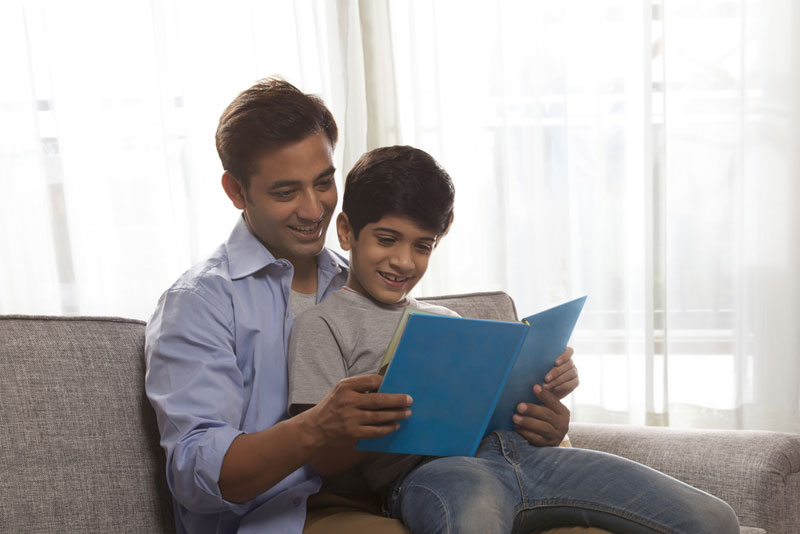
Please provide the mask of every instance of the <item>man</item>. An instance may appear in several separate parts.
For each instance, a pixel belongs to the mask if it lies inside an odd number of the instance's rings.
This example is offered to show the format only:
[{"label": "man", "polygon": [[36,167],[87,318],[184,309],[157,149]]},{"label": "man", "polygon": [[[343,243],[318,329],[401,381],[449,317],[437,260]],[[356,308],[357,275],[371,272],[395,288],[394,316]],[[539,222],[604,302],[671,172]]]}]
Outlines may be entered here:
[{"label": "man", "polygon": [[[301,532],[305,521],[307,497],[319,491],[320,480],[307,463],[330,442],[380,436],[395,430],[398,421],[408,416],[411,399],[404,395],[376,394],[381,379],[375,375],[352,377],[339,382],[317,406],[288,420],[286,352],[293,316],[343,286],[347,277],[347,262],[324,246],[325,234],[337,202],[333,153],[338,133],[332,114],[318,98],[305,94],[283,80],[265,79],[238,95],[221,116],[216,136],[217,147],[224,170],[221,186],[242,215],[227,241],[211,257],[189,270],[162,296],[146,330],[147,394],[156,412],[167,459],[167,478],[174,500],[178,532]],[[521,425],[532,439],[556,445],[567,431],[568,413],[553,394],[543,396],[548,407],[527,405]],[[569,355],[555,374],[574,388],[578,379]]]}]

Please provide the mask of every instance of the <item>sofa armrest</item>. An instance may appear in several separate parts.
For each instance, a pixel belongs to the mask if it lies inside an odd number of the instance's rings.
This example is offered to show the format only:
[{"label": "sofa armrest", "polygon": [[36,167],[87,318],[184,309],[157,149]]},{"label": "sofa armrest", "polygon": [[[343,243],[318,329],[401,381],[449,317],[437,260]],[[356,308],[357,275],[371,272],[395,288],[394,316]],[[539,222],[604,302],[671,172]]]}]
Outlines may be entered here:
[{"label": "sofa armrest", "polygon": [[723,499],[734,508],[742,525],[762,528],[771,534],[791,534],[800,524],[800,447],[800,435],[764,431],[679,429],[658,427],[573,423],[570,427],[569,435],[573,446],[602,451],[622,456],[649,466]]}]

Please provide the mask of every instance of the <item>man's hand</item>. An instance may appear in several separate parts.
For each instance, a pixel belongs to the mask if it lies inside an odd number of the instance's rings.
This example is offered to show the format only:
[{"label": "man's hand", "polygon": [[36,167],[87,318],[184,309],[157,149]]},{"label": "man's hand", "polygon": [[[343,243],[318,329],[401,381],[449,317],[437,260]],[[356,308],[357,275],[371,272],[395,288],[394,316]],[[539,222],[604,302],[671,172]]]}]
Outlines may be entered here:
[{"label": "man's hand", "polygon": [[380,437],[395,431],[399,426],[398,421],[408,418],[411,414],[409,407],[413,402],[410,396],[402,394],[394,394],[376,393],[382,381],[382,376],[373,374],[352,377],[341,380],[326,396],[320,403],[296,417],[305,419],[306,426],[317,433],[320,440],[326,446],[352,442],[359,439]]},{"label": "man's hand", "polygon": [[517,407],[518,413],[512,417],[516,430],[530,443],[535,446],[557,446],[562,442],[568,431],[569,427],[570,414],[569,410],[552,391],[544,389],[538,384],[533,387],[534,394],[543,402],[542,406],[531,403],[520,403]]},{"label": "man's hand", "polygon": [[565,351],[556,359],[554,367],[549,371],[545,377],[544,389],[551,391],[560,401],[578,387],[579,381],[577,368],[572,358],[574,352],[571,347],[567,347]]}]

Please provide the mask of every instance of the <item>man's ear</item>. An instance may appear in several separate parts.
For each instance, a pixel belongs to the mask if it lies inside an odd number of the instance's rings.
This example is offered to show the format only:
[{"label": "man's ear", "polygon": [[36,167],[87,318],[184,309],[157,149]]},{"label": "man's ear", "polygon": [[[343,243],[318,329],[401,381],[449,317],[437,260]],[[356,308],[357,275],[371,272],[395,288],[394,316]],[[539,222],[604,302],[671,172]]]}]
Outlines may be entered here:
[{"label": "man's ear", "polygon": [[236,208],[243,210],[246,206],[246,192],[240,183],[230,172],[226,171],[222,177],[222,186],[228,196]]},{"label": "man's ear", "polygon": [[337,234],[341,248],[346,251],[349,251],[351,247],[351,242],[355,239],[353,235],[352,228],[345,213],[341,212],[338,216],[336,222]]}]

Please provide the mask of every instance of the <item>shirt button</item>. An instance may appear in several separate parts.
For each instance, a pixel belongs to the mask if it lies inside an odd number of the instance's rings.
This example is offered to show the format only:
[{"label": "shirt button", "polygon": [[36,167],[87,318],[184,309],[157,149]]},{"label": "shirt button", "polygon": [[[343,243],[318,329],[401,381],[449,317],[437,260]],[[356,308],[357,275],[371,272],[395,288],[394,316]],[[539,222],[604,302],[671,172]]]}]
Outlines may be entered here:
[{"label": "shirt button", "polygon": [[294,497],[292,501],[292,505],[295,507],[301,506],[300,505],[303,500],[299,497]]}]

